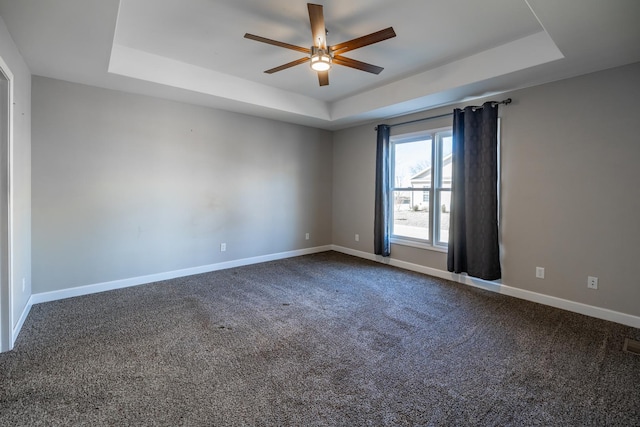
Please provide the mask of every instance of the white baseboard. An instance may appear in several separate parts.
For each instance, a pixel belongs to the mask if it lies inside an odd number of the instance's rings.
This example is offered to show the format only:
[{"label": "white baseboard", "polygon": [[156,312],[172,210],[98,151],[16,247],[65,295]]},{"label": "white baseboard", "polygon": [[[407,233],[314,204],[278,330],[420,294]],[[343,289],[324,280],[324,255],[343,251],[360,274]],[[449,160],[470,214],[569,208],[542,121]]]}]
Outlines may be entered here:
[{"label": "white baseboard", "polygon": [[[53,291],[33,294],[30,299],[30,303],[34,304],[53,301],[67,298],[91,294],[134,286],[214,271],[271,261],[327,251],[331,250],[331,245],[323,246],[246,258],[196,267],[148,275],[100,283]],[[13,336],[18,336],[15,332]]]},{"label": "white baseboard", "polygon": [[22,327],[33,304],[35,304],[145,284],[203,273],[299,256],[332,250],[350,255],[449,280],[463,284],[546,305],[633,327],[640,328],[640,317],[619,312],[508,286],[498,282],[484,280],[470,277],[391,258],[386,258],[369,253],[335,245],[327,245],[316,247],[253,257],[185,269],[119,280],[42,293],[33,294],[30,298],[17,323],[13,329],[12,346]]},{"label": "white baseboard", "polygon": [[496,281],[488,281],[471,277],[466,275],[457,274],[416,264],[376,255],[336,245],[331,245],[332,250],[354,256],[433,276],[449,280],[463,284],[542,304],[593,317],[618,323],[640,329],[640,317],[607,309],[589,305],[505,285]]},{"label": "white baseboard", "polygon": [[18,321],[14,327],[13,326],[10,346],[11,350],[12,349],[19,334],[30,311],[33,304],[32,301],[32,297],[30,297],[22,312]]}]

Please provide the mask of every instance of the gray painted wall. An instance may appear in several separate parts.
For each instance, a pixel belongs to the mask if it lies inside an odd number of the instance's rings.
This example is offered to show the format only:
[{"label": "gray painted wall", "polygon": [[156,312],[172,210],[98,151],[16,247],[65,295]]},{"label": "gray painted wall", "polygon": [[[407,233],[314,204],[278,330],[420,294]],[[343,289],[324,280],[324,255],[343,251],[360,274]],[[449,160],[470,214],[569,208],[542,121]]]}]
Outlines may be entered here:
[{"label": "gray painted wall", "polygon": [[[16,326],[27,304],[31,291],[31,73],[21,56],[1,18],[0,19],[0,56],[9,67],[14,79],[13,151],[12,155],[13,167],[13,204],[12,208],[13,226],[13,258],[12,262],[13,278],[12,286],[13,304],[13,318],[11,322],[12,327]],[[23,277],[25,282],[25,291],[21,290]]]},{"label": "gray painted wall", "polygon": [[[38,293],[207,265],[214,263],[331,244],[332,136],[330,132],[301,126],[34,76],[33,83],[33,292]],[[220,245],[227,243],[227,252],[220,252]]]},{"label": "gray painted wall", "polygon": [[[345,247],[372,253],[375,134],[372,124],[332,133],[258,118],[36,77],[33,81],[33,293],[37,293],[333,243]],[[502,221],[503,281],[505,285],[639,316],[640,288],[631,267],[639,254],[640,227],[634,225],[640,206],[640,145],[633,126],[640,110],[636,103],[640,90],[640,63],[509,93],[515,103],[502,108]],[[442,270],[447,269],[445,253],[393,245],[393,258]],[[394,129],[394,134],[447,125],[449,118]],[[388,120],[392,123],[451,111],[451,107]],[[588,274],[600,277],[600,290],[585,287]],[[546,267],[546,279],[535,279],[535,266]],[[227,242],[229,251],[220,253],[219,243]],[[304,241],[304,232],[311,232],[310,241]]]},{"label": "gray painted wall", "polygon": [[[510,286],[625,313],[640,317],[640,289],[635,268],[640,257],[640,227],[637,222],[640,211],[640,146],[637,123],[640,113],[640,63],[500,95],[500,99],[512,96],[514,104],[501,107],[502,152],[501,215],[503,283]],[[334,137],[333,244],[371,253],[373,249],[373,226],[375,139],[373,124],[335,132]],[[446,271],[446,254],[402,246],[392,245],[392,258]],[[452,110],[447,108],[386,121],[392,124],[410,119],[440,114]],[[599,277],[599,290],[591,290],[586,287],[588,275]],[[545,280],[535,278],[535,266],[545,267]],[[443,126],[442,119],[421,123],[427,128]],[[396,133],[412,132],[417,126],[393,128]],[[360,234],[360,243],[353,240],[356,233]]]}]

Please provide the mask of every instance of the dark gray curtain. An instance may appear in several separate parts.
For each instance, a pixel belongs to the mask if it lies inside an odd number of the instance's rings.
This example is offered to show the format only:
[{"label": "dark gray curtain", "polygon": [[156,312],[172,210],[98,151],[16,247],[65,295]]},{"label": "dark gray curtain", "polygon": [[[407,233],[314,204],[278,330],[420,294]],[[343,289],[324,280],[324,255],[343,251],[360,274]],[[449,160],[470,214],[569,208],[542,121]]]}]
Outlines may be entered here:
[{"label": "dark gray curtain", "polygon": [[448,271],[458,273],[466,272],[468,275],[488,280],[495,280],[501,277],[498,236],[498,173],[497,132],[498,106],[491,102],[487,102],[480,108],[467,107],[463,110],[455,108],[453,119],[453,176],[448,255],[447,263]]},{"label": "dark gray curtain", "polygon": [[388,201],[390,197],[388,193],[390,174],[390,158],[389,154],[390,144],[390,126],[386,125],[377,125],[377,132],[376,174],[375,185],[375,208],[374,231],[374,254],[381,255],[386,257],[390,255],[389,224],[389,216]]}]

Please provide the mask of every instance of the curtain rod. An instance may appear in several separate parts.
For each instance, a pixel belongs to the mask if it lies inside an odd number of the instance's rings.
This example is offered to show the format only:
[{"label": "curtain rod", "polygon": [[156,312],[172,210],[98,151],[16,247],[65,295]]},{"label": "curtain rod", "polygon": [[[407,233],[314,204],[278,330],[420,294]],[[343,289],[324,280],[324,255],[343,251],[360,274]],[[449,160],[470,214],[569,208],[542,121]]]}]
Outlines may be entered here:
[{"label": "curtain rod", "polygon": [[[387,125],[391,128],[398,126],[406,125],[428,120],[445,117],[454,115],[452,111],[451,113],[447,113],[439,115],[408,121],[390,125]],[[512,101],[511,97],[501,101],[487,101],[494,105],[509,105]],[[468,106],[464,108],[470,107],[476,109],[483,108],[480,106]],[[377,126],[373,129],[377,131]]]}]

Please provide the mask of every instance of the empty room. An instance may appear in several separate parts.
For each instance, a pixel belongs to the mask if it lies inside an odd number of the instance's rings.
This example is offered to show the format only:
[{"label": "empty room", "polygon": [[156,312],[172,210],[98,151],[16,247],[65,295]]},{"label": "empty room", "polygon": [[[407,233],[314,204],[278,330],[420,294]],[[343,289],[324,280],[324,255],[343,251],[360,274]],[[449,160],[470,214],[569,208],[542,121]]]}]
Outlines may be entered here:
[{"label": "empty room", "polygon": [[640,2],[633,0],[373,0],[303,2],[287,0],[0,0],[0,425],[326,426],[640,426],[640,283],[634,270],[640,258],[640,139],[636,133],[640,116]]}]

